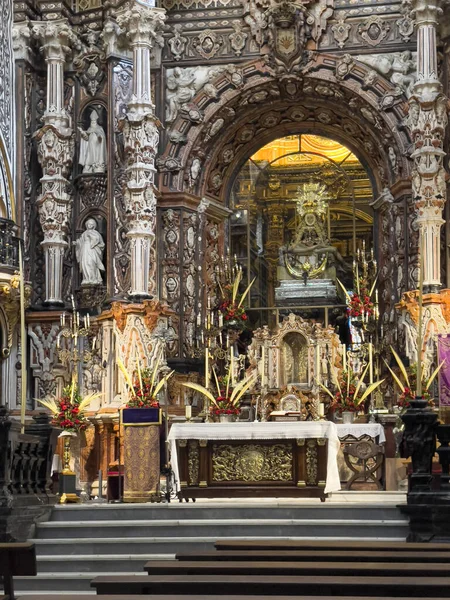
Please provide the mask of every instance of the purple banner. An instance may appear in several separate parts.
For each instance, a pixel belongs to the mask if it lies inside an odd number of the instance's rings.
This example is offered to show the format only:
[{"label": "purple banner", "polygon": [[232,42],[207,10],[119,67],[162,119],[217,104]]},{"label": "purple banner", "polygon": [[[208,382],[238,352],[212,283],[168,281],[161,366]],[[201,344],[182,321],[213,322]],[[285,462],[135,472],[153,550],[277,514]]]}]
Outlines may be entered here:
[{"label": "purple banner", "polygon": [[438,334],[438,365],[445,361],[439,372],[439,402],[440,406],[450,406],[450,335],[444,334]]}]

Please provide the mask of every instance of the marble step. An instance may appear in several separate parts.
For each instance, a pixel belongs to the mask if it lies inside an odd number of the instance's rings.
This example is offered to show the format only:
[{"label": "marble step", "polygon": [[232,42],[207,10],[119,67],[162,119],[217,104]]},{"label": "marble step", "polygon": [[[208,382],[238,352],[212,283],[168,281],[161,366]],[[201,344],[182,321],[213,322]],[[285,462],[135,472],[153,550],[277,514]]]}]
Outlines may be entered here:
[{"label": "marble step", "polygon": [[142,573],[147,562],[153,560],[171,560],[175,559],[175,554],[165,554],[157,555],[149,553],[140,553],[142,554],[89,555],[91,556],[79,555],[62,556],[60,555],[37,555],[37,569],[39,573],[68,573],[72,572],[85,573],[100,572],[104,573],[131,572]]},{"label": "marble step", "polygon": [[[141,554],[145,555],[152,554],[175,554],[179,552],[196,552],[213,550],[217,537],[199,537],[193,538],[172,537],[168,538],[155,537],[149,538],[141,537],[107,538],[103,539],[93,538],[37,539],[31,540],[35,543],[37,556],[65,556],[69,561],[72,556],[114,555]],[[375,536],[364,536],[360,530],[359,535],[350,537],[347,532],[343,535],[335,536],[330,535],[316,536],[313,531],[307,536],[297,536],[289,535],[272,537],[266,535],[262,532],[257,536],[236,536],[232,538],[228,535],[221,536],[220,540],[231,539],[266,540],[309,540],[316,539],[321,540],[346,541],[360,540],[371,541],[395,541],[404,542],[406,538],[406,532],[398,536],[385,536],[383,530],[378,530]]]},{"label": "marble step", "polygon": [[369,503],[362,506],[360,502],[330,503],[323,503],[307,504],[288,502],[266,502],[262,501],[254,505],[237,501],[235,505],[229,505],[222,503],[202,503],[144,504],[107,504],[101,505],[89,504],[58,506],[52,511],[51,522],[84,521],[103,521],[152,520],[209,519],[225,519],[266,518],[269,513],[272,519],[320,519],[324,517],[335,519],[358,519],[397,520],[402,518],[396,502],[388,500],[382,504],[378,503]]},{"label": "marble step", "polygon": [[[18,596],[24,591],[31,591],[42,594],[41,590],[56,591],[63,591],[67,593],[82,591],[87,592],[92,589],[90,584],[93,579],[98,576],[105,575],[105,572],[77,572],[57,572],[39,573],[33,577],[20,577],[14,578],[15,586],[15,595]],[[142,575],[142,572],[128,571],[121,571],[114,574],[118,576]]]},{"label": "marble step", "polygon": [[220,538],[224,536],[235,537],[242,537],[259,535],[270,536],[317,536],[330,535],[335,537],[350,536],[366,536],[373,537],[379,535],[386,537],[397,537],[406,536],[408,529],[408,521],[404,519],[377,520],[373,519],[337,519],[324,518],[320,519],[235,519],[231,521],[227,519],[145,520],[107,521],[73,521],[57,522],[53,521],[36,524],[36,538],[40,539],[88,538],[163,537],[211,537]]}]

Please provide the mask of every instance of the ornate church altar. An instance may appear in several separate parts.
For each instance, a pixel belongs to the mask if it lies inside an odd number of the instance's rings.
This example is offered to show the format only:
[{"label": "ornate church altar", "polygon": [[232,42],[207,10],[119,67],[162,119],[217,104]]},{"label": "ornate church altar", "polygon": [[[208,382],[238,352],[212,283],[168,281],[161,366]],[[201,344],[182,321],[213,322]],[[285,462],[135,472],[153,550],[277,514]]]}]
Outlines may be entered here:
[{"label": "ornate church altar", "polygon": [[206,424],[183,423],[173,425],[169,435],[172,467],[179,496],[185,499],[201,497],[282,497],[319,497],[324,501],[326,494],[340,489],[337,455],[339,448],[339,440],[335,423],[326,421],[307,422]]}]

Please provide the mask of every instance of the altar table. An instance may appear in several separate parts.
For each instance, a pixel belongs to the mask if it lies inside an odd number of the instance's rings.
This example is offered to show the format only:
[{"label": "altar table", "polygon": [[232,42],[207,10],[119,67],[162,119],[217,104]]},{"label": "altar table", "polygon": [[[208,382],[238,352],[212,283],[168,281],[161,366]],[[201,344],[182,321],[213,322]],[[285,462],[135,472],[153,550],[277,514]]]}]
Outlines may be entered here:
[{"label": "altar table", "polygon": [[309,421],[305,422],[281,422],[210,423],[177,423],[172,425],[168,438],[170,444],[171,460],[177,491],[182,498],[210,497],[269,496],[285,496],[324,497],[328,493],[340,490],[337,456],[340,445],[336,425],[328,421]]}]

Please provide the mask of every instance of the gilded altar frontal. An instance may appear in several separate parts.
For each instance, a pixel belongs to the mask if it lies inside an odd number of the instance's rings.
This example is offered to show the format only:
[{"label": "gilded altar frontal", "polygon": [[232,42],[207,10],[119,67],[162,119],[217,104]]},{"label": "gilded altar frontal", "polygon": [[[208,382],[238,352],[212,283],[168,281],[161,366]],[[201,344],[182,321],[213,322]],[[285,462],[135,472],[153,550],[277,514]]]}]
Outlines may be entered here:
[{"label": "gilded altar frontal", "polygon": [[438,0],[137,0],[26,0],[0,0],[0,457],[0,507],[25,496],[50,506],[100,502],[132,504],[235,498],[279,498],[325,502],[340,492],[401,493],[436,489],[436,477],[449,477],[446,424],[450,422],[450,217],[447,201],[450,67],[450,5]]}]

